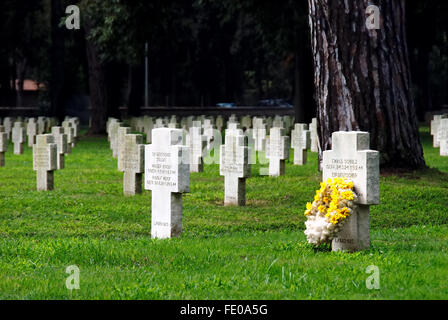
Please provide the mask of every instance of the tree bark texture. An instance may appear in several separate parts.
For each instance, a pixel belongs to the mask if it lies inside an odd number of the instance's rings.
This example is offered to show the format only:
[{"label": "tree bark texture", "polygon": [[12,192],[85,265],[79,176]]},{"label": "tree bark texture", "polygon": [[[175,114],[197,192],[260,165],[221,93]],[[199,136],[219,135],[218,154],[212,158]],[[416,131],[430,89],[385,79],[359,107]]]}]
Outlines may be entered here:
[{"label": "tree bark texture", "polygon": [[[331,132],[358,130],[370,132],[371,148],[380,151],[382,167],[399,168],[421,168],[425,166],[413,99],[411,92],[411,80],[405,29],[405,0],[359,0],[351,1],[309,0],[309,18],[314,65],[314,76],[317,105],[318,131],[321,151],[331,149]],[[366,20],[369,16],[366,12],[367,7],[372,4],[377,5],[380,9],[380,28],[368,30],[366,26]]]}]

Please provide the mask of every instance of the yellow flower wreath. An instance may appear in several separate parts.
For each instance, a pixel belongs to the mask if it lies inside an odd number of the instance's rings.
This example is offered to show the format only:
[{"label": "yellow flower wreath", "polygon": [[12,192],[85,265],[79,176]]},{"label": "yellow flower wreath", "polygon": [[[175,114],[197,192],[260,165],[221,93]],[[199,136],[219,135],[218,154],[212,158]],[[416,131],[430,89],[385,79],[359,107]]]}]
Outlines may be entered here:
[{"label": "yellow flower wreath", "polygon": [[308,202],[306,206],[305,216],[318,215],[324,215],[330,223],[331,222],[334,226],[345,220],[350,214],[354,205],[353,201],[355,200],[356,196],[353,190],[353,182],[348,180],[345,178],[339,178],[337,177],[333,179],[327,179],[327,181],[321,183],[321,187],[316,193],[313,203]]}]

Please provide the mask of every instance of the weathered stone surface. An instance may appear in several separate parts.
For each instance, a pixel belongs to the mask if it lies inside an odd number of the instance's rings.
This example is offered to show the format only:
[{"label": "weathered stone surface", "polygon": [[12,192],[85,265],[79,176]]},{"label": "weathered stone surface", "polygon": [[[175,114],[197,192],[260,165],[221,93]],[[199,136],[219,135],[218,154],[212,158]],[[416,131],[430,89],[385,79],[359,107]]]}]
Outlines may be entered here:
[{"label": "weathered stone surface", "polygon": [[28,121],[27,128],[26,128],[28,139],[28,146],[31,147],[33,146],[35,142],[36,136],[38,133],[36,119],[34,118],[30,118]]},{"label": "weathered stone surface", "polygon": [[443,156],[448,156],[448,118],[441,118],[440,121],[438,128],[437,135],[438,142],[440,146],[440,155]]},{"label": "weathered stone surface", "polygon": [[190,148],[190,172],[203,172],[203,160],[204,150],[206,147],[206,143],[205,138],[202,134],[201,121],[194,121],[192,126],[189,130],[188,144],[187,144]]},{"label": "weathered stone surface", "polygon": [[289,158],[289,150],[290,140],[288,136],[284,136],[284,129],[280,127],[273,127],[270,131],[269,142],[266,154],[266,158],[269,159],[269,176],[280,176],[285,174],[285,160]]},{"label": "weathered stone surface", "polygon": [[250,176],[249,151],[247,144],[247,140],[242,130],[238,128],[238,124],[234,123],[231,123],[225,134],[225,144],[220,147],[220,175],[225,176],[225,194],[224,205],[229,206],[229,205],[244,206],[246,202],[246,178]]},{"label": "weathered stone surface", "polygon": [[294,149],[294,165],[302,165],[306,164],[307,160],[307,150],[311,145],[310,132],[307,124],[295,124],[294,130],[292,130],[291,135],[291,148]]},{"label": "weathered stone surface", "polygon": [[57,169],[60,170],[65,168],[65,154],[67,154],[68,148],[68,138],[66,134],[64,132],[64,128],[62,127],[56,126],[51,128],[51,132],[54,137],[56,145],[57,145]]},{"label": "weathered stone surface", "polygon": [[183,133],[181,129],[163,128],[153,129],[152,136],[153,140],[152,145],[145,145],[145,189],[152,191],[152,210],[151,233],[153,238],[168,238],[178,236],[182,233],[182,193],[189,192],[190,179],[189,160],[189,148],[183,145]]},{"label": "weathered stone surface", "polygon": [[6,132],[4,126],[0,126],[0,167],[4,167],[5,165],[5,152],[7,152],[8,144],[8,137]]},{"label": "weathered stone surface", "polygon": [[23,146],[25,142],[26,133],[23,122],[15,122],[12,131],[12,139],[14,146],[14,154],[19,155],[23,154]]},{"label": "weathered stone surface", "polygon": [[46,134],[44,135],[38,135],[36,138],[36,143],[33,147],[33,168],[37,173],[37,191],[46,191],[54,189],[54,172],[57,168],[57,146],[54,142],[54,137],[50,134]]},{"label": "weathered stone surface", "polygon": [[318,152],[319,148],[319,141],[317,129],[317,119],[315,118],[313,118],[311,123],[309,127],[310,128],[311,142],[311,151],[314,152]]},{"label": "weathered stone surface", "polygon": [[358,196],[357,203],[357,207],[345,223],[337,238],[334,239],[332,245],[334,251],[341,250],[356,251],[368,248],[370,246],[369,223],[369,206],[379,203],[379,151],[369,150],[370,142],[369,132],[334,132],[332,136],[332,150],[324,151],[323,156],[323,181],[327,180],[328,178],[343,177],[353,181],[355,191]]},{"label": "weathered stone surface", "polygon": [[145,147],[143,143],[143,136],[138,134],[126,134],[124,138],[124,146],[120,154],[118,159],[120,171],[124,171],[123,190],[124,194],[130,196],[142,193],[142,175],[144,171],[144,153]]}]

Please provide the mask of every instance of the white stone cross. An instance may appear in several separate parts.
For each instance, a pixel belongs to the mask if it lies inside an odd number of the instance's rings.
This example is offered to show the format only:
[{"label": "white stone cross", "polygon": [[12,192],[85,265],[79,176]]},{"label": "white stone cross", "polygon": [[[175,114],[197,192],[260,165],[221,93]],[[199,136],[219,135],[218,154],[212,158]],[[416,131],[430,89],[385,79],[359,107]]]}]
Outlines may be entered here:
[{"label": "white stone cross", "polygon": [[443,156],[448,156],[448,118],[441,118],[440,121],[438,128],[437,137],[440,147],[440,155]]},{"label": "white stone cross", "polygon": [[311,139],[311,151],[314,152],[318,152],[319,141],[318,137],[317,128],[317,118],[313,118],[311,123],[309,127],[310,131]]},{"label": "white stone cross", "polygon": [[308,124],[303,124],[297,123],[291,133],[291,148],[294,149],[294,165],[302,165],[306,164],[307,160],[307,149],[309,149],[311,144],[310,133],[308,129]]},{"label": "white stone cross", "polygon": [[12,131],[12,140],[14,144],[14,154],[19,155],[23,154],[23,146],[25,142],[26,133],[23,122],[15,122]]},{"label": "white stone cross", "polygon": [[333,251],[345,250],[350,251],[356,251],[369,248],[370,244],[369,206],[374,205],[379,203],[379,151],[369,150],[370,144],[370,137],[368,132],[341,132],[334,132],[332,136],[332,150],[323,152],[323,182],[330,178],[346,178],[353,181],[355,193],[358,195],[357,207],[352,213],[346,222],[337,237],[333,240],[332,245]]},{"label": "white stone cross", "polygon": [[42,116],[39,116],[37,121],[37,125],[38,133],[39,135],[45,133],[46,131],[46,118]]},{"label": "white stone cross", "polygon": [[125,195],[134,195],[142,193],[142,175],[144,171],[144,153],[145,147],[143,143],[143,136],[139,134],[126,134],[124,138],[124,145],[119,156],[118,160],[120,171],[124,171],[123,184],[123,191]]},{"label": "white stone cross", "polygon": [[46,134],[44,135],[38,135],[36,138],[36,144],[33,145],[33,168],[37,173],[37,190],[39,191],[54,190],[54,172],[57,168],[57,146],[54,142],[54,136],[50,134]]},{"label": "white stone cross", "polygon": [[67,120],[62,122],[62,127],[64,128],[64,132],[67,136],[67,154],[70,154],[72,150],[72,149],[75,145],[75,138],[74,133],[75,129],[73,127],[73,123]]},{"label": "white stone cross", "polygon": [[5,165],[5,152],[7,152],[8,144],[8,137],[6,132],[4,126],[0,126],[0,167],[4,167]]},{"label": "white stone cross", "polygon": [[204,151],[206,144],[205,138],[202,134],[202,129],[200,121],[193,121],[193,125],[189,130],[188,146],[190,147],[190,172],[203,172],[203,161]]},{"label": "white stone cross", "polygon": [[14,121],[13,118],[9,117],[5,117],[3,121],[3,125],[8,138],[9,139],[11,139],[11,135]]},{"label": "white stone cross", "polygon": [[280,127],[273,127],[270,131],[270,136],[268,141],[267,146],[266,158],[269,159],[269,176],[280,176],[285,174],[285,160],[289,158],[289,151],[290,139],[288,136],[284,136],[284,129]]},{"label": "white stone cross", "polygon": [[51,133],[54,137],[55,142],[57,146],[57,169],[60,170],[65,168],[65,154],[67,154],[68,144],[68,139],[67,134],[64,133],[64,128],[62,127],[56,126],[51,128]]},{"label": "white stone cross", "polygon": [[255,151],[265,151],[266,149],[266,125],[263,118],[254,118],[253,125],[253,137],[255,144]]},{"label": "white stone cross", "polygon": [[31,147],[34,145],[36,136],[37,134],[37,124],[35,120],[35,118],[31,118],[28,120],[27,127],[26,131],[27,129],[28,142],[28,146]]},{"label": "white stone cross", "polygon": [[440,147],[440,143],[438,137],[438,131],[440,123],[442,119],[448,119],[448,114],[444,114],[442,115],[434,115],[434,117],[430,124],[430,132],[433,137],[433,146],[434,148],[438,148]]},{"label": "white stone cross", "polygon": [[168,238],[181,235],[182,229],[182,193],[190,192],[189,148],[183,145],[183,133],[181,129],[165,128],[153,129],[152,135],[153,141],[151,145],[145,145],[145,189],[152,191],[152,210],[151,233],[153,238]]},{"label": "white stone cross", "polygon": [[250,176],[249,151],[247,144],[247,137],[245,137],[243,131],[238,128],[238,123],[231,123],[225,134],[225,144],[220,146],[220,175],[225,176],[225,192],[224,205],[231,205],[244,206],[246,202],[246,178]]}]

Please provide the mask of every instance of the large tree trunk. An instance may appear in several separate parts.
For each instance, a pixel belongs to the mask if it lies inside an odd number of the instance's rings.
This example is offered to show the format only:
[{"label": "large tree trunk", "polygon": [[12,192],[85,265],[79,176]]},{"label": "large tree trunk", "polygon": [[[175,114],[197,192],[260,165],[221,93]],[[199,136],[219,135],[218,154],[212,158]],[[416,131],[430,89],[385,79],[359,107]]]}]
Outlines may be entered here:
[{"label": "large tree trunk", "polygon": [[91,125],[88,134],[102,134],[106,132],[106,127],[108,111],[108,98],[106,82],[106,69],[103,63],[100,61],[98,49],[95,43],[87,36],[90,32],[91,28],[90,22],[87,17],[84,18],[86,35],[86,46],[89,75],[90,106],[91,108]]},{"label": "large tree trunk", "polygon": [[64,63],[65,49],[64,28],[60,26],[60,17],[64,15],[64,11],[60,0],[52,0],[51,3],[51,77],[50,87],[51,93],[51,115],[57,117],[61,122],[64,118],[65,114],[64,78]]},{"label": "large tree trunk", "polygon": [[[315,68],[315,81],[320,145],[321,151],[331,149],[331,132],[338,131],[360,130],[369,132],[371,136],[371,147],[381,152],[381,167],[404,168],[420,168],[425,166],[411,90],[410,72],[405,31],[405,0],[361,0],[351,1],[309,0],[309,8],[311,37]],[[380,30],[366,30],[366,9],[371,4],[376,4],[381,9]]]}]

